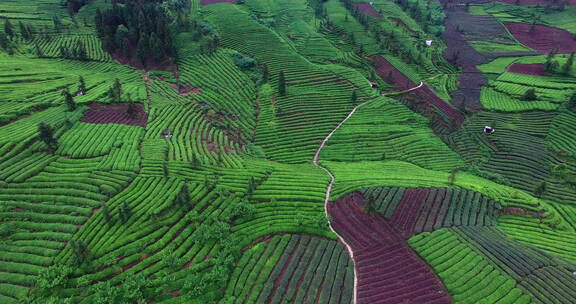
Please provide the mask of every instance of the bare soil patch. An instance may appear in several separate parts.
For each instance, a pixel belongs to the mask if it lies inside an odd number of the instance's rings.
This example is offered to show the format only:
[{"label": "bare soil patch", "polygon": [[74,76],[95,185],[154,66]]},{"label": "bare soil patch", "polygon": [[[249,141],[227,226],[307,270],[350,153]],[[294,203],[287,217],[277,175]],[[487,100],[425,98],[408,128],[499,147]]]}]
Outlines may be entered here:
[{"label": "bare soil patch", "polygon": [[358,191],[327,205],[333,227],[341,236],[347,240],[352,248],[358,277],[357,294],[359,303],[452,303],[451,299],[442,282],[422,259],[410,249],[405,240],[413,234],[414,212],[419,208],[421,203],[417,200],[428,190],[414,189],[412,195],[407,195],[390,221],[377,214],[370,215],[365,212],[366,198]]},{"label": "bare soil patch", "polygon": [[363,2],[361,3],[357,3],[355,4],[355,8],[362,13],[374,18],[380,18],[382,17],[374,8],[370,3]]},{"label": "bare soil patch", "polygon": [[520,74],[523,74],[537,76],[546,76],[545,66],[542,64],[526,64],[514,63],[508,68],[508,72]]},{"label": "bare soil patch", "polygon": [[135,104],[136,112],[133,118],[127,114],[128,107],[128,103],[107,104],[93,103],[88,105],[91,109],[84,113],[82,121],[87,123],[102,124],[113,123],[145,127],[147,124],[147,115],[144,110],[143,105],[138,103]]},{"label": "bare soil patch", "polygon": [[185,85],[181,85],[179,89],[177,84],[172,84],[172,87],[177,91],[179,95],[184,97],[189,95],[191,94],[196,95],[200,93],[201,89],[202,88],[194,87],[192,86],[187,84]]},{"label": "bare soil patch", "polygon": [[[441,112],[447,117],[452,120],[459,126],[464,120],[464,116],[457,110],[438,97],[428,86],[424,85],[423,87],[412,92],[423,103],[425,107],[434,108],[438,109]],[[392,84],[401,90],[407,90],[418,85],[412,81],[382,57],[378,55],[371,56],[371,58],[379,76],[386,82],[393,80]]]},{"label": "bare soil patch", "polygon": [[[525,6],[547,5],[550,5],[559,4],[559,1],[551,0],[498,0],[496,1],[514,5]],[[569,0],[565,2],[565,3],[570,6],[576,6],[576,0]]]},{"label": "bare soil patch", "polygon": [[542,54],[546,54],[555,50],[559,53],[570,53],[576,51],[576,36],[566,30],[542,25],[534,25],[523,23],[505,23],[506,27],[518,41]]},{"label": "bare soil patch", "polygon": [[170,72],[174,73],[177,69],[176,65],[173,62],[171,58],[167,57],[160,61],[154,60],[153,56],[149,56],[144,66],[142,62],[135,57],[131,58],[124,57],[117,53],[112,53],[111,55],[114,60],[124,65],[128,65],[140,70],[157,70]]},{"label": "bare soil patch", "polygon": [[236,0],[201,0],[200,3],[200,5],[204,6],[213,4],[222,3],[236,3]]}]

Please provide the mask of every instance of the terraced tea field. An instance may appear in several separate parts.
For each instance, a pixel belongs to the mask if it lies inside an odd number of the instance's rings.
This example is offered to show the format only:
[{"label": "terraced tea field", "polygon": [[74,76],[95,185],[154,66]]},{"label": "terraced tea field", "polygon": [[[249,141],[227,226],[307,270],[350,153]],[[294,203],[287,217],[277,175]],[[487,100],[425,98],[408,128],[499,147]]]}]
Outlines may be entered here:
[{"label": "terraced tea field", "polygon": [[576,2],[539,0],[500,1],[398,0],[168,0],[144,1],[70,0],[2,0],[0,8],[0,303],[160,304],[327,303],[363,304],[384,303],[576,304]]}]

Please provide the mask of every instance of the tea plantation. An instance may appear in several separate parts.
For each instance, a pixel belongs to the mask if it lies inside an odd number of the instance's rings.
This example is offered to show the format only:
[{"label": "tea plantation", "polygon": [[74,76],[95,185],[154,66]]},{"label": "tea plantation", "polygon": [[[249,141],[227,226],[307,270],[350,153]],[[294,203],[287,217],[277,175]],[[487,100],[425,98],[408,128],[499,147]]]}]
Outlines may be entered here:
[{"label": "tea plantation", "polygon": [[0,0],[0,303],[162,304],[321,303],[371,304],[375,303],[570,304],[576,301],[576,1],[528,0],[289,0]]}]

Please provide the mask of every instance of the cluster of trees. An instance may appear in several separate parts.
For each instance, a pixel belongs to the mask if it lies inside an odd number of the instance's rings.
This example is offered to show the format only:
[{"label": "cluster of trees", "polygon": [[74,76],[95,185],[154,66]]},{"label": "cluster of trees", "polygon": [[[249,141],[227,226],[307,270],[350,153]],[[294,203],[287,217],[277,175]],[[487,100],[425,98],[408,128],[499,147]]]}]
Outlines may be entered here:
[{"label": "cluster of trees", "polygon": [[395,3],[399,6],[416,21],[421,24],[424,31],[435,35],[440,36],[444,30],[443,21],[444,23],[445,15],[444,10],[438,1],[424,1],[418,0],[414,1],[402,0],[395,0]]},{"label": "cluster of trees", "polygon": [[[21,21],[18,22],[18,29],[13,25],[9,19],[4,20],[3,30],[0,33],[0,48],[2,49],[11,55],[15,53],[15,47],[17,39],[22,39],[25,41],[31,41],[34,39],[35,35],[46,40],[50,39],[50,30],[46,24],[43,28],[37,29],[30,24],[26,24]],[[85,59],[86,50],[83,45],[79,45],[75,50],[70,51],[66,49],[64,54],[61,53],[62,57],[72,59]],[[54,16],[52,19],[54,26],[54,31],[58,32],[62,32],[62,22],[58,16]],[[38,44],[35,44],[35,52],[38,57],[43,57],[43,53]]]},{"label": "cluster of trees", "polygon": [[51,126],[43,122],[40,122],[38,126],[38,134],[39,139],[47,145],[52,151],[56,150],[58,146],[58,142],[54,135],[54,132]]},{"label": "cluster of trees", "polygon": [[256,62],[256,60],[246,55],[239,53],[235,53],[231,56],[233,61],[237,67],[250,77],[250,78],[256,85],[260,85],[267,82],[269,79],[269,73],[268,68],[266,64],[260,64]]},{"label": "cluster of trees", "polygon": [[534,88],[530,88],[532,89],[528,89],[524,94],[523,93],[522,100],[531,101],[537,100],[537,97],[536,92]]},{"label": "cluster of trees", "polygon": [[281,96],[286,96],[286,81],[285,76],[283,71],[280,71],[278,78],[278,95]]},{"label": "cluster of trees", "polygon": [[545,68],[546,72],[551,73],[559,73],[565,76],[570,76],[574,63],[575,52],[572,52],[569,56],[566,62],[561,66],[555,58],[557,54],[557,50],[554,50],[548,54],[545,64]]},{"label": "cluster of trees", "polygon": [[576,91],[569,96],[568,101],[568,109],[576,112]]},{"label": "cluster of trees", "polygon": [[[18,24],[19,31],[22,38],[26,40],[30,40],[32,39],[34,34],[34,30],[32,26],[28,24],[25,24],[21,21],[19,21]],[[4,23],[4,34],[3,36],[7,39],[12,39],[16,37],[17,37],[17,32],[14,26],[10,21],[9,19],[6,19]]]},{"label": "cluster of trees", "polygon": [[[88,54],[85,46],[83,42],[82,41],[78,41],[75,48],[71,49],[70,49],[65,45],[61,45],[60,48],[60,57],[64,58],[65,59],[74,59],[84,61],[88,60]],[[38,52],[42,52],[38,46],[37,56]]]},{"label": "cluster of trees", "polygon": [[[120,221],[122,224],[126,223],[129,219],[131,215],[132,211],[131,207],[125,202],[123,202],[123,203],[118,210],[118,217]],[[106,204],[103,204],[102,207],[104,218],[107,225],[113,225],[116,221],[115,217],[114,217],[110,211],[110,210]]]},{"label": "cluster of trees", "polygon": [[72,16],[78,12],[82,6],[83,6],[89,2],[89,0],[65,0],[66,2],[65,4],[67,8],[69,15]]},{"label": "cluster of trees", "polygon": [[[550,14],[558,12],[561,12],[565,10],[567,5],[569,5],[569,0],[553,0],[551,4],[544,6],[544,11],[543,9],[544,14]],[[518,3],[522,0],[516,0],[517,4]]]},{"label": "cluster of trees", "polygon": [[122,86],[119,79],[117,78],[116,78],[113,84],[108,91],[108,96],[115,102],[119,102],[121,101],[122,93]]},{"label": "cluster of trees", "polygon": [[30,25],[19,21],[18,26],[19,35],[16,29],[9,19],[6,19],[4,22],[3,31],[0,31],[0,48],[1,48],[11,55],[15,53],[14,46],[14,41],[18,36],[27,41],[33,40],[34,35],[34,28]]},{"label": "cluster of trees", "polygon": [[[378,23],[370,22],[370,18],[356,9],[355,3],[350,0],[341,0],[341,1],[354,18],[365,28],[367,34],[371,35],[378,44],[379,48],[386,50],[395,56],[399,57],[408,63],[417,63],[424,64],[425,59],[422,55],[422,49],[425,46],[421,43],[416,43],[414,46],[411,41],[398,38],[393,30],[388,31],[382,28]],[[354,35],[351,33],[346,36],[352,45],[357,45],[357,52],[361,57],[364,53],[364,47],[361,43],[357,43]],[[332,30],[333,25],[328,18],[323,24],[330,30]],[[417,41],[421,41],[420,33],[417,33],[418,36]]]},{"label": "cluster of trees", "polygon": [[190,30],[193,34],[193,41],[198,41],[200,44],[200,53],[207,55],[211,55],[217,51],[220,41],[220,36],[209,24],[205,23],[201,23],[191,22]]},{"label": "cluster of trees", "polygon": [[173,36],[169,25],[170,20],[160,1],[131,1],[121,5],[114,3],[111,8],[103,11],[97,10],[95,18],[96,31],[102,41],[102,45],[105,51],[118,55],[126,59],[136,59],[138,63],[145,67],[149,58],[153,58],[157,62],[175,57],[176,53],[176,49],[173,43]]}]

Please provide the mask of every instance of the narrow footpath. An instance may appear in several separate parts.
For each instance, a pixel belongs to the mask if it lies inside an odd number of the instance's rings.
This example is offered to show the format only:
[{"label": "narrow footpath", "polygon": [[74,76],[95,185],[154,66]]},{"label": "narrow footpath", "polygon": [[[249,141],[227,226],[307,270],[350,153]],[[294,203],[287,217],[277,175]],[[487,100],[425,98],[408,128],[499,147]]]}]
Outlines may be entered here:
[{"label": "narrow footpath", "polygon": [[[318,163],[320,154],[328,141],[333,135],[358,109],[374,100],[375,99],[371,99],[355,106],[347,116],[323,139],[312,160],[313,165],[322,169],[329,175],[330,179],[325,196],[324,206],[325,216],[329,219],[328,208],[328,204],[330,200],[330,196],[334,185],[335,179],[334,175],[325,167]],[[333,229],[332,223],[328,220],[328,224],[331,231],[338,236],[340,242],[344,244],[346,247],[354,266],[354,275],[353,304],[357,304],[357,269],[352,248],[350,246],[344,239],[344,238]],[[402,91],[383,94],[380,96],[396,95],[406,93],[421,88],[424,84],[424,82],[420,82],[418,86]]]}]

